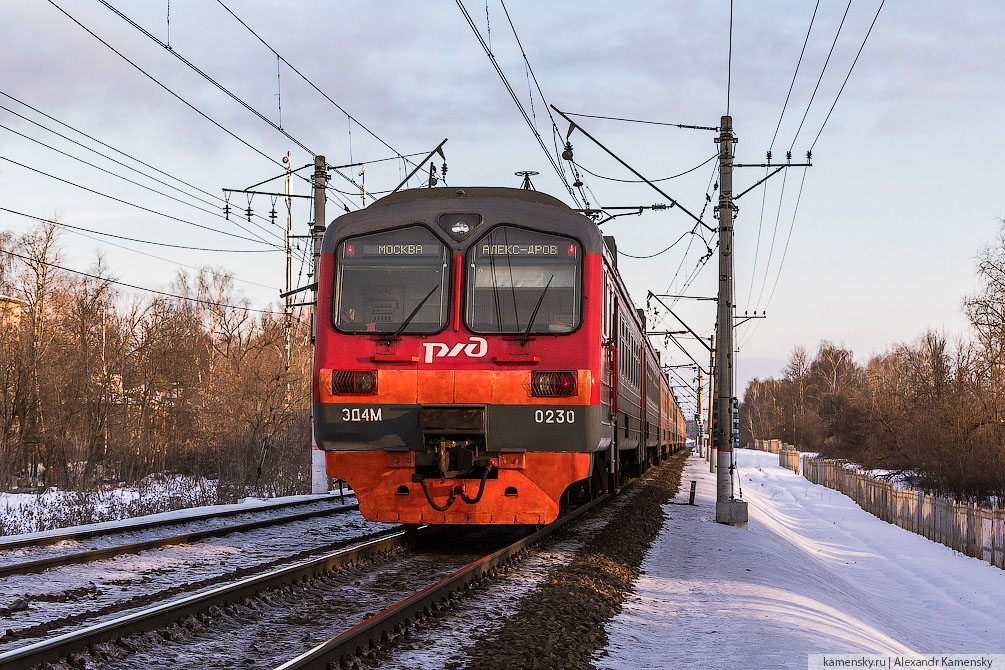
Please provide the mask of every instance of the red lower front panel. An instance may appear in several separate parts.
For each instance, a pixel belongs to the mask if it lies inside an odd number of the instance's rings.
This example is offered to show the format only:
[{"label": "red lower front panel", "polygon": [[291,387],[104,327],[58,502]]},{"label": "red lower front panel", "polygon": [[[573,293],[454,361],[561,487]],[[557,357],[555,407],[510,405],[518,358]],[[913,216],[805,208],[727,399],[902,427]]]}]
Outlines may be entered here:
[{"label": "red lower front panel", "polygon": [[456,497],[450,508],[443,512],[433,510],[426,498],[420,484],[412,481],[413,470],[410,452],[360,451],[327,451],[326,456],[327,475],[347,481],[356,493],[361,514],[368,520],[385,522],[439,524],[548,524],[558,517],[560,497],[569,485],[589,476],[591,453],[526,453],[500,454],[496,478],[487,479],[484,492],[478,503],[468,504],[459,496],[462,490],[470,499],[477,496],[480,481],[471,479],[459,480],[426,479],[434,503],[443,506],[453,489]]}]

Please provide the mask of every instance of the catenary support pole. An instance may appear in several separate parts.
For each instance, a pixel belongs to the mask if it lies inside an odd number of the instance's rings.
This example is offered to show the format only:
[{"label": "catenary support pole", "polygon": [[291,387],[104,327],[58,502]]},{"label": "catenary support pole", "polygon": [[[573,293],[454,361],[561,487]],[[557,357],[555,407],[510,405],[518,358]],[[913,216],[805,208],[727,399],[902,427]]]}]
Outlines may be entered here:
[{"label": "catenary support pole", "polygon": [[747,503],[735,498],[732,490],[734,434],[734,393],[733,384],[734,350],[733,233],[735,206],[733,202],[732,183],[734,137],[731,116],[727,115],[721,118],[719,138],[720,190],[719,203],[716,209],[719,227],[719,285],[717,319],[717,345],[718,355],[714,441],[716,448],[716,478],[717,482],[716,509],[716,522],[744,527],[747,523]]},{"label": "catenary support pole", "polygon": [[[325,211],[327,174],[325,156],[316,156],[313,179],[314,195],[314,215],[311,229],[313,248],[312,280],[314,284],[313,293],[313,305],[311,309],[311,324],[310,339],[313,347],[317,325],[317,309],[321,248],[322,239],[326,226]],[[317,447],[313,434],[313,415],[312,418],[312,493],[328,493],[329,485],[325,464],[325,454]]]},{"label": "catenary support pole", "polygon": [[710,345],[709,376],[709,382],[707,416],[707,439],[706,460],[709,464],[710,473],[714,473],[716,465],[715,455],[714,430],[715,430],[713,409],[715,405],[716,373],[715,346],[715,336],[714,334],[709,337]]},{"label": "catenary support pole", "polygon": [[703,437],[702,396],[703,398],[703,377],[701,369],[697,368],[698,383],[697,390],[697,406],[695,416],[696,429],[695,434],[696,447],[700,456],[704,456],[705,444]]}]

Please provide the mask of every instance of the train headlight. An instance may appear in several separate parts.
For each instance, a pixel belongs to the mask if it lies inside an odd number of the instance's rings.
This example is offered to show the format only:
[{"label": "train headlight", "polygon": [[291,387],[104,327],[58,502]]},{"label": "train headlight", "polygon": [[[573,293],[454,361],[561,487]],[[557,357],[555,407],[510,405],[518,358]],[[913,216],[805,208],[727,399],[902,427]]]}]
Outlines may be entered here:
[{"label": "train headlight", "polygon": [[334,370],[332,376],[332,395],[377,395],[377,376],[376,371],[368,370]]},{"label": "train headlight", "polygon": [[571,371],[551,372],[545,372],[533,371],[531,375],[531,392],[533,396],[544,397],[565,397],[577,395],[578,390],[577,377],[576,373]]},{"label": "train headlight", "polygon": [[474,228],[481,224],[482,220],[481,215],[474,213],[447,213],[439,216],[438,221],[439,226],[451,236],[455,241],[460,241],[466,238]]}]

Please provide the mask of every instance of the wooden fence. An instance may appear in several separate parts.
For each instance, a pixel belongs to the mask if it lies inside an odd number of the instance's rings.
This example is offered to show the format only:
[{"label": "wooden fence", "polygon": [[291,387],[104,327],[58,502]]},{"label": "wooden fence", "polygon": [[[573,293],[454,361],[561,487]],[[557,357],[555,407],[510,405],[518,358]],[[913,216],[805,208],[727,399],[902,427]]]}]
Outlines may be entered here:
[{"label": "wooden fence", "polygon": [[782,443],[781,440],[775,439],[756,439],[747,445],[751,449],[773,453],[779,453],[782,447]]},{"label": "wooden fence", "polygon": [[874,478],[867,472],[837,461],[804,455],[802,459],[802,474],[810,481],[839,491],[850,497],[864,510],[882,519],[968,555],[988,562],[1000,568],[1005,568],[1005,508],[980,506],[952,501],[908,488],[898,488],[888,481]]},{"label": "wooden fence", "polygon": [[800,474],[801,453],[796,449],[790,445],[784,445],[779,452],[779,465],[784,468],[790,469],[796,474]]}]

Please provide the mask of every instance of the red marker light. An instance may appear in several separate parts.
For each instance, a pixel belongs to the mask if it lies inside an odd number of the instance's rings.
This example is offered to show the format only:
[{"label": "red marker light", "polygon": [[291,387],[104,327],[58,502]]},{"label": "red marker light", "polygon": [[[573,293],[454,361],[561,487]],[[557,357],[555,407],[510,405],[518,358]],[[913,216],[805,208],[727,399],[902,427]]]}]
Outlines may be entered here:
[{"label": "red marker light", "polygon": [[576,248],[575,244],[570,244],[568,248],[568,256],[573,257],[577,256],[576,255]]},{"label": "red marker light", "polygon": [[346,256],[353,256],[355,251],[353,245],[349,243],[346,247],[346,251],[345,252]]}]

